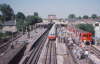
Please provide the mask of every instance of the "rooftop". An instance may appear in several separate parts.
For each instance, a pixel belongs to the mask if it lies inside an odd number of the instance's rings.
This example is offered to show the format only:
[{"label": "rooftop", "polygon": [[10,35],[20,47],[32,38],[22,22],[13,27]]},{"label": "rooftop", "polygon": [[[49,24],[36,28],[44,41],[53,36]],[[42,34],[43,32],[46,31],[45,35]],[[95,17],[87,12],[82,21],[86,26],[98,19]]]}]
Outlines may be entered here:
[{"label": "rooftop", "polygon": [[15,21],[11,20],[12,21],[8,21],[4,22],[5,23],[1,25],[5,26],[15,26],[16,25]]}]

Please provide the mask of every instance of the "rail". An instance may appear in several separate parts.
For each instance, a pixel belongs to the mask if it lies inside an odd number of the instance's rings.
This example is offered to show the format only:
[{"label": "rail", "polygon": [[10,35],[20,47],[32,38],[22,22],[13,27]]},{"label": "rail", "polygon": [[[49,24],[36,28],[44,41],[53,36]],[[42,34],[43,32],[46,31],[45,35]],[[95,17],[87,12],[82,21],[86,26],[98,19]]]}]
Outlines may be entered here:
[{"label": "rail", "polygon": [[10,43],[14,41],[23,35],[18,35],[20,36],[15,37],[17,38],[11,39],[7,42],[1,45],[0,48],[0,54],[4,52],[5,52],[5,50],[9,47]]},{"label": "rail", "polygon": [[38,61],[41,53],[46,40],[48,33],[52,26],[51,24],[46,31],[40,36],[32,46],[30,50],[30,52],[31,52],[29,56],[25,58],[24,59],[22,63],[23,64],[37,64]]},{"label": "rail", "polygon": [[55,45],[54,41],[51,41],[49,40],[46,47],[47,49],[46,53],[45,64],[57,64],[56,49],[56,43]]},{"label": "rail", "polygon": [[100,60],[100,50],[99,50],[93,46],[91,46],[91,50],[93,54],[94,53]]}]

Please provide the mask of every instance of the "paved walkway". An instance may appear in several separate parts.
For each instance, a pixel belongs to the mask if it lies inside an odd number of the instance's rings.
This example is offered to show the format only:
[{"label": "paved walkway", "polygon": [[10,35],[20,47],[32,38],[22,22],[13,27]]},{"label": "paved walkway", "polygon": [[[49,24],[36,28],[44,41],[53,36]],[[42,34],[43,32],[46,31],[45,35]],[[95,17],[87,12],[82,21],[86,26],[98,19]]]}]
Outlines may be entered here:
[{"label": "paved walkway", "polygon": [[[35,41],[45,32],[46,29],[43,28],[43,29],[38,28],[36,29],[36,32],[32,31],[30,32],[31,38],[27,38],[27,34],[24,34],[24,35],[17,39],[18,39],[12,42],[14,46],[14,49],[11,49],[11,46],[3,53],[0,55],[0,64],[4,64],[4,63],[2,63],[4,59],[5,61],[8,61],[10,57],[11,58],[11,56],[15,55],[16,53],[18,53],[19,50],[21,50],[25,41],[28,43],[29,43],[27,49],[29,49],[32,44],[34,44]],[[29,45],[30,45],[30,46]],[[5,63],[6,64],[6,63]]]},{"label": "paved walkway", "polygon": [[69,51],[64,42],[63,43],[58,41],[58,37],[57,40],[56,45],[57,43],[56,47],[57,59],[57,64],[74,64],[73,61],[73,60],[69,52]]},{"label": "paved walkway", "polygon": [[16,56],[18,52],[20,52],[21,49],[25,47],[25,44],[19,44],[15,47],[17,48],[7,50],[7,52],[5,52],[5,54],[1,56],[0,57],[0,64],[8,64],[10,60],[13,60],[11,59],[15,57],[13,56]]},{"label": "paved walkway", "polygon": [[31,52],[30,50],[32,46],[35,42],[46,30],[47,29],[40,29],[40,28],[35,31],[37,32],[34,32],[34,31],[29,34],[31,34],[31,38],[29,39],[27,39],[28,45],[27,46],[23,57],[19,64],[22,64],[24,62],[25,58],[29,56]]},{"label": "paved walkway", "polygon": [[[30,49],[35,42],[46,30],[47,29],[37,29],[37,33],[35,32],[36,33],[32,32],[34,33],[31,32],[31,38],[27,40],[29,44],[27,46],[25,53],[28,54]],[[32,35],[33,35],[33,36],[32,37]]]},{"label": "paved walkway", "polygon": [[59,43],[58,41],[56,49],[57,55],[62,55],[67,54],[65,43]]},{"label": "paved walkway", "polygon": [[94,64],[100,64],[100,59],[98,59],[95,55],[91,54],[90,56],[89,54],[89,57],[92,61]]}]

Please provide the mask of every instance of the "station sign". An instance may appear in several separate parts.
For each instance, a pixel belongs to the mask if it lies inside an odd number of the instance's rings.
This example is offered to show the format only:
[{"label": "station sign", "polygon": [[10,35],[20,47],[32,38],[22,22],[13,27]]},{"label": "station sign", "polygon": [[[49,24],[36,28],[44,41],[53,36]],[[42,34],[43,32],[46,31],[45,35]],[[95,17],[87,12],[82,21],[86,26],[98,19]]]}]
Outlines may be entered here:
[{"label": "station sign", "polygon": [[95,38],[100,38],[100,24],[98,23],[96,23],[95,26]]}]

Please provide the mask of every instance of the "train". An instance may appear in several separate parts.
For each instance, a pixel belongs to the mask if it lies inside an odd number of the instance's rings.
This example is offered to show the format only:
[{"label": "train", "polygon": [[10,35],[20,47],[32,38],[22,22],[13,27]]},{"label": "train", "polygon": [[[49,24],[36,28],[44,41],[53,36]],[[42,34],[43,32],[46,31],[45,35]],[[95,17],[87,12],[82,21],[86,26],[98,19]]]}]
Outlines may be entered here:
[{"label": "train", "polygon": [[94,40],[92,36],[93,34],[89,32],[84,32],[80,33],[80,41],[85,42],[86,45],[94,44]]},{"label": "train", "polygon": [[67,29],[71,32],[75,33],[76,36],[80,36],[79,37],[80,42],[84,42],[86,45],[90,45],[90,44],[94,45],[95,43],[95,39],[94,41],[93,34],[91,32],[87,32],[76,28],[74,27],[68,27]]},{"label": "train", "polygon": [[92,41],[92,33],[88,32],[87,33],[83,32],[85,33],[80,33],[80,37],[81,41],[85,41],[84,40],[88,41]]},{"label": "train", "polygon": [[53,25],[50,31],[49,30],[48,39],[53,40],[55,40],[57,36],[57,32],[56,31],[57,29],[56,24],[53,24]]}]

